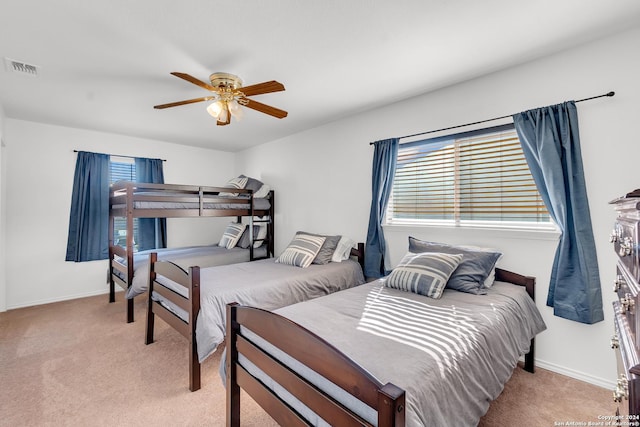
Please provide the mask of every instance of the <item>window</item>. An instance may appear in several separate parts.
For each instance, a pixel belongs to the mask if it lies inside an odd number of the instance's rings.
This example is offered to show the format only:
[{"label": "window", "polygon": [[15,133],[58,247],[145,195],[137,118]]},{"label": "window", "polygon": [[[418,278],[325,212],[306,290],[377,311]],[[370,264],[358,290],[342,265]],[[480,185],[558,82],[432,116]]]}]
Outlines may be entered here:
[{"label": "window", "polygon": [[[110,163],[110,184],[122,180],[131,181],[136,182],[136,176],[135,163],[133,159],[119,158],[112,156]],[[126,246],[126,219],[122,217],[114,218],[114,245]],[[134,251],[137,251],[138,233],[138,228],[139,222],[138,218],[134,218]]]},{"label": "window", "polygon": [[555,228],[538,192],[528,167],[513,124],[402,144],[399,148],[396,171],[391,195],[386,215],[386,224],[444,224],[458,226],[488,226],[527,228]]}]

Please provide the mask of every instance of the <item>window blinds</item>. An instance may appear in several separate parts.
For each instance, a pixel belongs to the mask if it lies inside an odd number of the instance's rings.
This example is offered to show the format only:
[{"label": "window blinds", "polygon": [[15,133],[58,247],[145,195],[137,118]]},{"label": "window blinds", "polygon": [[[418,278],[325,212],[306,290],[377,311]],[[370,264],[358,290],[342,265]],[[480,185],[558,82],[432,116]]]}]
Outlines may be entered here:
[{"label": "window blinds", "polygon": [[449,220],[458,223],[463,221],[549,223],[550,218],[530,173],[516,133],[512,126],[495,128],[445,137],[400,145],[392,194],[387,213],[387,222],[407,222],[430,220]]},{"label": "window blinds", "polygon": [[[110,165],[110,180],[112,184],[121,180],[136,182],[136,176],[135,163],[132,161],[126,161],[126,159],[121,161],[115,161],[111,160]],[[126,218],[122,217],[116,217],[114,220],[114,241],[115,245],[126,246]],[[135,242],[137,242],[139,222],[139,218],[134,218],[133,223],[134,230],[134,251],[137,251],[137,246]]]}]

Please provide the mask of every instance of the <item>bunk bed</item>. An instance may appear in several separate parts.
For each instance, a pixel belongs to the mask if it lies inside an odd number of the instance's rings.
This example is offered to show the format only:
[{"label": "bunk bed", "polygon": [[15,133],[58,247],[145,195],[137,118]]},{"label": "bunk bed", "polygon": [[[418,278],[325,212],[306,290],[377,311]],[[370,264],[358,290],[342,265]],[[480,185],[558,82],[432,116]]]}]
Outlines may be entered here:
[{"label": "bunk bed", "polygon": [[[127,322],[134,322],[134,297],[145,290],[145,286],[148,280],[148,259],[151,251],[136,254],[133,236],[135,218],[235,217],[238,223],[246,220],[250,243],[246,250],[228,250],[224,248],[208,246],[164,249],[157,250],[160,259],[176,259],[179,264],[187,267],[191,265],[214,266],[226,263],[250,261],[273,256],[274,246],[274,193],[271,189],[265,197],[254,197],[253,189],[167,184],[154,184],[120,181],[113,184],[110,189],[109,210],[109,269],[108,273],[109,293],[109,302],[115,302],[115,285],[122,287],[126,293],[126,308]],[[124,219],[126,231],[124,245],[115,239],[115,223],[117,218]],[[266,237],[258,239],[255,233],[254,224],[266,227]],[[137,270],[141,271],[138,289],[133,288]]]},{"label": "bunk bed", "polygon": [[189,389],[194,392],[201,387],[200,364],[225,340],[226,304],[237,301],[269,309],[274,309],[363,284],[364,243],[358,243],[356,248],[347,247],[342,261],[323,264],[313,264],[304,268],[277,262],[274,258],[250,262],[206,268],[191,267],[186,271],[171,261],[158,261],[155,254],[151,254],[146,331],[146,344],[154,343],[154,322],[157,315],[189,340]]},{"label": "bunk bed", "polygon": [[330,295],[279,309],[274,312],[232,304],[227,307],[227,341],[221,364],[221,375],[226,384],[227,406],[227,426],[240,426],[240,389],[244,390],[282,426],[323,425],[392,426],[477,425],[492,401],[498,396],[524,353],[524,369],[534,372],[534,337],[546,328],[533,300],[535,279],[497,268],[494,273],[496,281],[484,296],[446,289],[440,300],[384,286],[382,279]]}]

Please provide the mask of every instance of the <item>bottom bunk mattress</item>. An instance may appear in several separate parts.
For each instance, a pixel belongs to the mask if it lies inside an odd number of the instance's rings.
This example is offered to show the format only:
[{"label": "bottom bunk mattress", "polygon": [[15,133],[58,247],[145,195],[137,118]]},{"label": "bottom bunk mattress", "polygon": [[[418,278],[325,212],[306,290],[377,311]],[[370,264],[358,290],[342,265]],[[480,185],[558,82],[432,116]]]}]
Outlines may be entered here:
[{"label": "bottom bunk mattress", "polygon": [[[228,249],[217,245],[195,246],[174,248],[154,249],[138,252],[134,256],[134,273],[131,285],[125,292],[126,299],[130,299],[146,292],[148,288],[149,274],[149,255],[155,251],[158,255],[158,260],[166,260],[171,261],[185,270],[192,266],[209,267],[231,264],[250,261],[250,254],[249,249],[245,249],[238,247]],[[267,257],[267,245],[263,245],[254,249],[254,257],[259,258]],[[119,262],[126,265],[126,260],[117,256],[116,258]]]},{"label": "bottom bunk mattress", "polygon": [[[278,309],[276,313],[290,319],[319,336],[344,353],[383,384],[390,382],[406,391],[406,426],[475,426],[488,409],[490,402],[500,394],[522,355],[529,351],[531,340],[546,328],[538,309],[523,287],[497,281],[485,295],[475,295],[447,289],[440,300],[384,287],[382,279],[324,297]],[[375,425],[375,411],[307,368],[249,331],[244,331],[262,348],[368,421]],[[239,363],[278,394],[314,425],[328,425],[271,379],[240,355]],[[220,376],[225,380],[225,359],[223,355]]]},{"label": "bottom bunk mattress", "polygon": [[[323,265],[315,264],[303,268],[275,262],[274,258],[256,261],[200,269],[200,310],[196,322],[196,338],[199,362],[203,361],[217,349],[218,345],[224,341],[226,330],[226,304],[234,302],[244,305],[249,305],[271,310],[322,296],[363,284],[364,278],[360,264],[352,259],[339,262],[332,262]],[[151,297],[160,303],[188,323],[188,313],[161,297],[158,293],[154,292]],[[174,283],[169,279],[159,276],[155,281],[187,298],[187,289]]]}]

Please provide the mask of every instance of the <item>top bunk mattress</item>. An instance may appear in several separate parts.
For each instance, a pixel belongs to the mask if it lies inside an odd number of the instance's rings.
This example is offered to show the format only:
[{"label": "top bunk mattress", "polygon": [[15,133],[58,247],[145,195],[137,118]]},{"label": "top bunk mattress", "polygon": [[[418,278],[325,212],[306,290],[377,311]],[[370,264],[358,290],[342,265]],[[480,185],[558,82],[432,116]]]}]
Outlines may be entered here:
[{"label": "top bunk mattress", "polygon": [[[163,192],[162,197],[168,199],[163,201],[143,201],[135,200],[133,203],[133,209],[200,209],[200,204],[196,201],[191,202],[179,201],[172,201],[170,196]],[[237,196],[238,203],[228,203],[216,202],[214,197],[208,197],[206,202],[203,203],[203,209],[210,210],[247,210],[251,208],[247,197],[243,197]],[[268,198],[253,198],[254,210],[269,210],[271,206]],[[126,204],[113,204],[112,209],[126,209]],[[221,197],[219,198],[226,201],[230,197]],[[185,197],[182,195],[176,195],[176,197]]]}]

